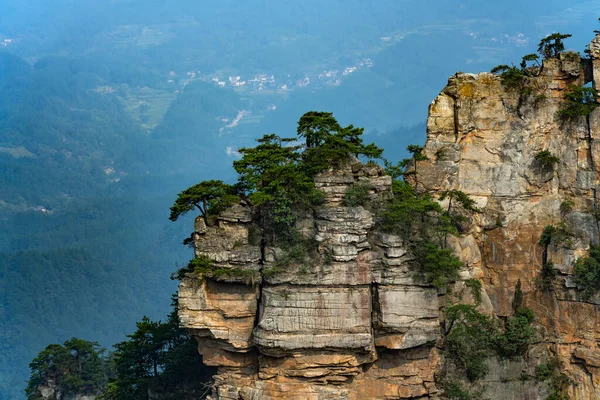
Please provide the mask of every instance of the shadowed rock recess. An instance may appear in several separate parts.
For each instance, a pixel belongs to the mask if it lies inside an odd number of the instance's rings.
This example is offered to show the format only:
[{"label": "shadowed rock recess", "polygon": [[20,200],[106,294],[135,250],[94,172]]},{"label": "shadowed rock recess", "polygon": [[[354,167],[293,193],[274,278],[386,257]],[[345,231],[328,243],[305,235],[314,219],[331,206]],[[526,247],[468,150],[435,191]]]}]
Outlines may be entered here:
[{"label": "shadowed rock recess", "polygon": [[[508,90],[496,74],[456,74],[430,106],[425,150],[428,160],[418,162],[417,189],[437,196],[450,189],[460,190],[475,200],[481,212],[472,216],[460,235],[447,241],[464,264],[459,280],[443,292],[416,279],[416,266],[408,248],[399,237],[378,231],[374,213],[362,207],[345,207],[342,202],[346,189],[357,182],[370,183],[373,202],[391,194],[391,179],[377,166],[352,162],[340,169],[327,171],[316,178],[316,186],[325,193],[325,203],[301,224],[303,235],[316,241],[319,254],[308,263],[278,269],[274,264],[285,255],[281,249],[253,246],[253,210],[246,204],[235,205],[218,216],[214,225],[206,227],[201,217],[196,220],[194,242],[195,254],[209,256],[218,268],[255,271],[239,277],[199,278],[189,272],[179,287],[179,311],[182,325],[195,337],[206,364],[218,367],[211,399],[411,399],[444,398],[443,383],[453,368],[445,349],[444,307],[458,303],[476,303],[467,283],[475,279],[483,284],[477,310],[501,320],[513,314],[512,302],[520,279],[524,305],[535,311],[536,341],[523,356],[516,359],[488,358],[489,373],[474,386],[484,390],[483,399],[547,399],[554,383],[534,378],[537,365],[556,358],[571,399],[600,399],[600,299],[597,294],[585,300],[573,277],[574,260],[587,255],[591,244],[599,243],[597,197],[599,161],[600,110],[596,109],[589,116],[562,123],[557,117],[568,85],[591,83],[600,88],[600,37],[590,45],[592,60],[575,60],[571,57],[545,60],[538,76],[527,78],[528,91]],[[545,247],[539,244],[543,229],[549,225],[560,226],[567,240],[555,241]],[[546,149],[561,160],[549,168],[540,168],[534,156]],[[556,269],[550,283],[542,284],[542,264],[551,261]]]}]

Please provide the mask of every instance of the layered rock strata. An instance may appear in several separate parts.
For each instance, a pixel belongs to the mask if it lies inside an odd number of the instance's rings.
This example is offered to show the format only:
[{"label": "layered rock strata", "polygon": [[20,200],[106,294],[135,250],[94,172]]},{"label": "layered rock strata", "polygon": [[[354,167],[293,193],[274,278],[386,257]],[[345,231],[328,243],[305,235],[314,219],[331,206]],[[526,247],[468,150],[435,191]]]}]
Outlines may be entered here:
[{"label": "layered rock strata", "polygon": [[259,245],[252,245],[252,208],[239,204],[218,217],[214,226],[206,227],[201,219],[197,220],[194,236],[196,255],[206,255],[214,261],[217,268],[260,271],[261,278],[253,284],[231,275],[221,281],[201,279],[190,273],[181,283],[178,297],[181,322],[197,340],[206,364],[219,367],[215,380],[214,399],[304,399],[415,398],[437,393],[433,374],[439,362],[435,341],[439,336],[439,310],[437,290],[413,282],[412,260],[400,238],[376,232],[373,213],[361,207],[344,207],[342,201],[347,188],[356,183],[369,185],[373,202],[390,195],[391,180],[379,166],[362,164],[356,161],[341,169],[321,174],[316,180],[316,186],[325,193],[325,204],[301,222],[303,233],[318,244],[317,255],[301,265],[289,265],[282,271],[276,263],[285,257],[285,251],[275,248],[265,248],[262,257]]},{"label": "layered rock strata", "polygon": [[[317,187],[325,193],[326,203],[301,222],[302,233],[317,242],[317,253],[309,261],[281,269],[277,265],[287,254],[278,248],[260,248],[256,242],[252,207],[241,203],[218,216],[214,225],[207,227],[201,218],[196,221],[194,241],[196,255],[207,255],[219,269],[244,271],[206,280],[189,273],[178,289],[180,322],[195,337],[206,364],[218,367],[211,399],[418,399],[442,397],[439,381],[450,365],[444,356],[444,306],[458,302],[475,302],[464,282],[473,278],[483,283],[479,310],[500,318],[511,316],[515,287],[520,279],[526,305],[535,311],[538,341],[524,358],[517,360],[489,360],[490,371],[481,383],[489,398],[522,399],[544,399],[550,393],[548,384],[522,380],[523,376],[535,376],[535,365],[557,356],[560,371],[571,379],[570,397],[583,400],[600,399],[600,322],[597,297],[584,301],[573,279],[573,261],[587,253],[591,244],[598,243],[597,197],[599,161],[600,112],[596,110],[588,117],[569,122],[557,120],[556,112],[564,105],[564,94],[569,84],[600,83],[600,38],[590,45],[592,60],[581,61],[567,56],[545,61],[538,76],[527,79],[525,92],[504,87],[499,77],[488,73],[455,75],[430,107],[427,128],[426,161],[419,161],[414,183],[419,191],[427,191],[437,196],[447,190],[461,190],[475,200],[481,212],[473,215],[460,236],[447,241],[464,263],[460,279],[447,294],[415,280],[415,264],[402,238],[377,231],[373,213],[362,207],[345,207],[342,201],[347,188],[357,183],[370,184],[373,202],[390,195],[391,180],[379,167],[354,162],[339,170],[322,173],[316,180]],[[544,248],[538,243],[546,225],[561,226],[568,238]],[[550,260],[558,271],[551,288],[539,286],[542,263]],[[534,156],[546,149],[561,160],[550,169],[539,168]]]}]

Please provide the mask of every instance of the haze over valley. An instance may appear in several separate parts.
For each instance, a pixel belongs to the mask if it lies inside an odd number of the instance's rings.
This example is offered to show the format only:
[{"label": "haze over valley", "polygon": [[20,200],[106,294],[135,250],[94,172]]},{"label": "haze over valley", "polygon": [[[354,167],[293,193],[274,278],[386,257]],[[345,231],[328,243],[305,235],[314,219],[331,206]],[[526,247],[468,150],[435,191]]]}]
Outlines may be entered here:
[{"label": "haze over valley", "polygon": [[99,342],[106,348],[126,337],[143,315],[164,320],[177,285],[168,277],[191,258],[191,250],[180,243],[191,233],[193,216],[188,215],[176,223],[169,222],[169,208],[180,191],[204,179],[235,180],[231,164],[241,147],[254,145],[255,139],[266,133],[294,136],[298,118],[308,110],[331,111],[341,124],[365,127],[365,138],[387,149],[383,156],[395,162],[405,157],[408,143],[424,143],[427,106],[456,71],[479,72],[535,52],[540,38],[554,31],[573,33],[567,48],[581,52],[599,26],[600,3],[586,0],[488,3],[474,0],[429,3],[404,0],[291,1],[91,0],[5,0],[0,3],[0,266],[0,399],[21,399],[29,375],[28,362],[49,343],[61,343],[74,336]]}]

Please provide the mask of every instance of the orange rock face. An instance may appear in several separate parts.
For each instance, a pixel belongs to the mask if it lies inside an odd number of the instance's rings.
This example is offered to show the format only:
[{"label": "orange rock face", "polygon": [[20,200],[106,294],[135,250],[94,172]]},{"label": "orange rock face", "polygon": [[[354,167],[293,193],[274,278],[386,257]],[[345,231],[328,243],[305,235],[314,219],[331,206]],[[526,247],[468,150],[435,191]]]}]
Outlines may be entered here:
[{"label": "orange rock face", "polygon": [[182,325],[195,337],[206,364],[219,367],[214,382],[213,399],[402,399],[435,395],[437,391],[434,375],[441,358],[434,346],[440,335],[438,294],[436,289],[413,283],[412,260],[400,238],[375,232],[374,214],[362,207],[344,207],[342,201],[346,189],[357,182],[370,184],[373,201],[391,194],[391,177],[383,175],[382,168],[354,161],[342,169],[325,173],[317,178],[315,185],[325,193],[326,203],[301,223],[303,232],[318,243],[318,256],[305,260],[305,265],[290,265],[283,272],[274,268],[275,262],[286,254],[279,248],[265,248],[263,252],[248,239],[253,221],[251,208],[241,203],[218,217],[215,225],[206,227],[201,219],[197,221],[194,241],[197,256],[208,256],[221,270],[261,271],[261,277],[255,283],[242,279],[247,274],[233,274],[200,278],[190,273],[182,280],[179,291],[179,310]]},{"label": "orange rock face", "polygon": [[[400,237],[377,232],[374,214],[362,207],[345,207],[342,201],[346,189],[357,182],[370,184],[373,201],[390,194],[391,181],[379,167],[352,162],[340,170],[325,172],[316,179],[316,186],[325,193],[326,203],[300,223],[303,234],[319,243],[316,255],[302,265],[292,265],[282,271],[275,267],[285,254],[284,250],[252,245],[253,210],[246,204],[237,205],[218,217],[214,226],[206,227],[202,220],[197,221],[194,236],[195,254],[209,256],[220,269],[247,272],[203,279],[189,273],[179,287],[179,311],[181,322],[197,340],[206,363],[218,367],[211,399],[280,399],[325,400],[442,398],[440,380],[453,366],[444,356],[444,306],[459,298],[466,303],[475,303],[466,281],[476,279],[483,285],[479,310],[500,319],[512,315],[515,287],[520,280],[525,304],[534,311],[538,341],[523,358],[512,360],[488,359],[489,373],[475,387],[485,390],[485,397],[497,399],[546,399],[553,383],[522,379],[535,374],[535,365],[557,356],[560,372],[569,378],[568,389],[571,399],[600,399],[600,297],[584,300],[573,278],[573,263],[600,240],[596,210],[600,159],[600,111],[566,123],[557,118],[568,85],[600,81],[600,39],[594,39],[591,62],[564,55],[559,59],[545,60],[538,76],[526,77],[526,90],[509,89],[493,74],[456,74],[430,106],[425,150],[428,160],[418,162],[412,182],[418,190],[440,196],[445,190],[460,190],[475,200],[480,210],[465,223],[462,236],[448,238],[447,243],[464,264],[459,279],[447,293],[414,281],[414,259]],[[544,247],[539,244],[542,232],[547,225],[559,226],[563,236]],[[561,160],[549,167],[540,166],[535,156],[546,149]],[[557,275],[544,285],[540,284],[543,262],[552,262]]]},{"label": "orange rock face", "polygon": [[[600,399],[600,391],[597,361],[599,356],[600,322],[598,318],[598,297],[584,301],[573,283],[573,263],[579,256],[585,256],[590,245],[598,242],[598,222],[592,211],[597,201],[596,194],[598,183],[597,161],[600,157],[597,140],[600,136],[599,111],[595,109],[588,119],[582,117],[570,122],[561,121],[556,113],[564,104],[564,92],[569,84],[583,84],[593,79],[579,63],[561,56],[561,60],[545,60],[540,75],[527,80],[531,93],[524,94],[504,87],[499,78],[489,74],[458,74],[450,79],[448,85],[431,104],[428,125],[428,137],[425,152],[430,159],[419,163],[418,185],[421,190],[438,193],[451,189],[463,191],[476,200],[483,213],[476,215],[466,235],[452,244],[456,252],[469,268],[465,275],[480,279],[491,311],[499,316],[511,316],[515,285],[521,280],[526,305],[534,310],[540,334],[548,354],[558,354],[561,370],[574,381],[569,390],[573,399]],[[554,241],[546,249],[539,244],[542,232],[547,225],[563,226],[566,234],[562,241]],[[542,264],[546,261],[552,262],[559,273],[549,289],[540,286]],[[550,168],[541,168],[536,163],[535,155],[546,149],[561,160]],[[570,210],[560,206],[567,203],[573,204]]]}]

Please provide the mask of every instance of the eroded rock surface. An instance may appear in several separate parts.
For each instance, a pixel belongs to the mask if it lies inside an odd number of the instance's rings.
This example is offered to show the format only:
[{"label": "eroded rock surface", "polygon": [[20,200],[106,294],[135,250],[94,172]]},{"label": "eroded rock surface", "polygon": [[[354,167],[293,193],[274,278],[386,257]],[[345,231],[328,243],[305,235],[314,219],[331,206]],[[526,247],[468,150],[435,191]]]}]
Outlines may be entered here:
[{"label": "eroded rock surface", "polygon": [[179,291],[179,310],[182,324],[195,336],[207,364],[220,367],[215,382],[214,399],[383,399],[419,397],[437,393],[433,375],[440,360],[434,345],[439,336],[439,306],[437,290],[413,282],[412,260],[399,237],[375,233],[374,214],[363,207],[346,207],[341,204],[347,188],[356,183],[369,184],[372,201],[379,201],[391,194],[391,180],[377,165],[364,165],[355,160],[341,170],[324,172],[316,180],[317,187],[325,193],[325,203],[301,223],[305,236],[315,238],[318,256],[302,265],[289,265],[283,270],[275,265],[286,253],[278,248],[265,248],[263,259],[258,246],[250,244],[249,233],[253,222],[250,208],[241,204],[219,216],[214,226],[206,226],[201,218],[197,220],[194,236],[196,255],[206,255],[214,261],[217,268],[235,270],[262,271],[262,281],[253,285],[226,274],[220,278],[202,279],[190,273],[182,282]]},{"label": "eroded rock surface", "polygon": [[[418,185],[423,190],[438,194],[449,189],[461,190],[477,201],[482,213],[477,215],[467,234],[453,243],[456,252],[469,268],[465,273],[482,280],[484,298],[489,299],[488,309],[499,316],[512,315],[511,303],[518,279],[522,282],[526,305],[535,311],[540,334],[548,354],[559,355],[561,369],[575,382],[570,388],[571,399],[598,399],[600,395],[598,368],[595,364],[599,356],[600,323],[597,298],[584,302],[572,281],[573,263],[578,257],[586,255],[591,243],[598,243],[598,221],[592,212],[597,203],[600,121],[600,114],[596,109],[587,120],[584,116],[572,122],[559,120],[556,113],[564,103],[564,92],[569,84],[582,85],[593,79],[585,73],[584,66],[565,57],[560,60],[546,60],[541,74],[528,82],[532,94],[522,94],[517,90],[507,90],[498,78],[490,74],[458,74],[450,79],[448,85],[429,107],[428,136],[425,152],[429,160],[419,163]],[[543,229],[549,225],[564,226],[567,237],[561,242],[551,244],[546,251],[539,243]],[[552,262],[559,273],[550,290],[542,290],[540,283],[542,265],[545,261]],[[536,164],[535,155],[546,149],[561,160],[556,165],[545,169]],[[504,398],[544,398],[542,394],[519,392],[521,396]],[[593,56],[598,56],[594,43]],[[496,385],[494,393],[502,392]]]},{"label": "eroded rock surface", "polygon": [[[203,280],[190,273],[181,283],[179,295],[181,323],[195,336],[207,364],[219,367],[211,399],[399,399],[440,397],[439,375],[445,367],[443,344],[443,307],[460,297],[463,302],[475,302],[465,282],[473,278],[483,283],[479,309],[500,318],[510,316],[516,283],[521,280],[525,304],[534,310],[539,341],[522,360],[489,360],[490,372],[482,381],[490,398],[517,399],[546,399],[550,386],[521,379],[535,374],[535,365],[557,355],[560,370],[574,382],[569,388],[571,399],[600,399],[600,331],[599,298],[583,301],[573,279],[573,261],[587,254],[590,244],[599,242],[598,222],[593,212],[597,204],[600,122],[600,111],[567,124],[556,118],[568,84],[600,83],[600,38],[595,39],[590,47],[593,61],[580,62],[570,57],[545,61],[539,76],[528,79],[529,92],[506,89],[499,77],[488,73],[454,75],[430,107],[427,128],[426,161],[420,161],[414,183],[418,190],[438,195],[449,189],[461,190],[475,200],[481,212],[472,216],[461,237],[449,237],[448,243],[465,264],[451,296],[415,280],[413,258],[400,237],[378,232],[373,213],[362,207],[344,207],[343,200],[346,189],[357,182],[370,184],[373,201],[389,196],[391,181],[378,166],[351,163],[341,170],[324,172],[316,180],[317,187],[325,193],[326,203],[300,224],[304,235],[316,239],[319,254],[310,261],[277,271],[277,261],[286,255],[281,249],[267,248],[262,252],[252,239],[253,210],[241,203],[218,217],[215,225],[208,227],[198,219],[194,235],[196,254],[209,256],[220,268],[253,272]],[[568,238],[545,249],[538,244],[545,225],[564,224]],[[539,280],[543,261],[551,261],[559,273],[550,289],[542,290]],[[538,167],[534,156],[544,149],[561,158],[550,170]],[[249,276],[263,275],[249,284]]]}]

